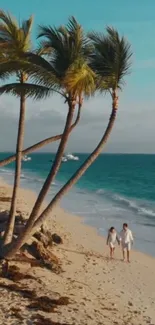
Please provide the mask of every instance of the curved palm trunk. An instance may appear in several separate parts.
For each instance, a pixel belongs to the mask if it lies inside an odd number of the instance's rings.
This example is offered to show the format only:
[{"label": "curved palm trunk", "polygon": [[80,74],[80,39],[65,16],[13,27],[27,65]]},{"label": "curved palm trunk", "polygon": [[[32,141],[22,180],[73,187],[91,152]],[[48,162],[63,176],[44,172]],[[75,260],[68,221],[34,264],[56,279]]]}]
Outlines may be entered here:
[{"label": "curved palm trunk", "polygon": [[15,171],[14,182],[12,198],[11,203],[10,213],[7,226],[4,237],[4,243],[5,245],[11,242],[13,234],[15,219],[16,208],[17,198],[18,189],[20,185],[21,164],[22,160],[22,153],[24,137],[25,116],[25,95],[21,95],[20,102],[20,114],[19,119],[18,134],[17,138],[16,155],[17,159],[16,160]]},{"label": "curved palm trunk", "polygon": [[[63,134],[58,134],[58,135],[47,138],[29,147],[22,151],[22,157],[26,154],[32,153],[33,152],[38,149],[42,148],[42,147],[47,145],[53,142],[57,141],[61,139]],[[13,155],[0,161],[0,167],[4,166],[11,163],[16,160],[16,155]],[[81,105],[79,105],[77,116],[75,121],[72,125],[70,129],[70,133],[73,130],[78,123],[80,119],[81,111]]]},{"label": "curved palm trunk", "polygon": [[117,103],[115,99],[113,101],[113,106],[112,111],[107,128],[101,140],[98,145],[95,149],[81,166],[61,189],[56,195],[47,207],[42,213],[38,219],[34,224],[34,226],[28,222],[24,232],[19,236],[17,240],[8,251],[5,255],[6,260],[7,259],[11,259],[17,252],[22,246],[29,237],[33,235],[36,231],[44,222],[55,206],[60,200],[62,196],[68,192],[72,187],[81,177],[90,166],[96,159],[98,157],[107,141],[110,135],[116,118],[117,108]]},{"label": "curved palm trunk", "polygon": [[32,227],[37,217],[40,210],[42,204],[49,189],[51,185],[51,184],[55,178],[60,167],[62,161],[62,157],[64,153],[65,148],[70,132],[71,125],[74,114],[75,106],[76,104],[71,103],[70,105],[69,103],[69,108],[65,126],[63,134],[53,163],[50,171],[38,196],[36,201],[29,218],[27,223],[26,228],[30,226],[31,227]]}]

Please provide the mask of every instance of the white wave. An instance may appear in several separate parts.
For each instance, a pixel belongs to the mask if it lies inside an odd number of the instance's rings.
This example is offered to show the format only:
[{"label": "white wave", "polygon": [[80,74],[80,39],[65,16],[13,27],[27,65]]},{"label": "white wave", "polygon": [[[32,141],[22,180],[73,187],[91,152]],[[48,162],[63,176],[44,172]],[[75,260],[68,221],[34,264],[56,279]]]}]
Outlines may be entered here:
[{"label": "white wave", "polygon": [[153,211],[149,209],[143,208],[139,208],[139,212],[142,214],[149,216],[155,217],[155,211]]},{"label": "white wave", "polygon": [[146,216],[152,216],[150,217],[154,216],[153,217],[155,216],[155,211],[152,210],[147,207],[143,207],[139,206],[138,202],[133,201],[135,200],[125,198],[125,197],[120,196],[115,194],[114,197],[115,200],[120,202],[124,205],[128,207],[133,210],[139,214]]},{"label": "white wave", "polygon": [[15,173],[10,169],[11,170],[7,169],[6,169],[0,168],[0,172],[7,174],[13,175]]},{"label": "white wave", "polygon": [[[100,189],[96,191],[96,194],[102,195],[109,200],[115,202],[115,203],[120,205],[126,209],[132,210],[136,213],[140,215],[151,217],[155,217],[155,210],[151,209],[147,206],[141,206],[139,201],[138,200],[136,201],[133,199],[127,198],[118,194],[106,191],[102,189]],[[147,205],[149,204],[148,202]]]},{"label": "white wave", "polygon": [[[25,180],[27,180],[38,183],[42,183],[43,184],[44,183],[44,179],[43,178],[35,177],[23,174],[21,174],[21,178]],[[54,186],[56,186],[58,185],[54,182],[52,182],[53,187]]]},{"label": "white wave", "polygon": [[124,197],[121,196],[117,194],[114,194],[113,197],[114,200],[119,201],[123,203],[132,208],[137,208],[137,204],[133,201]]},{"label": "white wave", "polygon": [[98,189],[96,192],[96,194],[104,194],[105,192],[106,191],[102,189]]}]

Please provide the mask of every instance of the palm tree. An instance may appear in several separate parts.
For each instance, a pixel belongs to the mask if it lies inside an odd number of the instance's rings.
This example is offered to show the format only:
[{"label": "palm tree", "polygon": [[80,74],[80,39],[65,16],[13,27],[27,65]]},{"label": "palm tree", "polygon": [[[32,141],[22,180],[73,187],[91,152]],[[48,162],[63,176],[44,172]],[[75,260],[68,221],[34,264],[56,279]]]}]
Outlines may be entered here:
[{"label": "palm tree", "polygon": [[12,258],[28,237],[35,233],[36,229],[38,229],[44,222],[51,212],[55,206],[60,200],[62,196],[66,194],[71,188],[80,178],[95,160],[101,152],[107,141],[110,135],[115,122],[117,112],[118,108],[118,89],[120,89],[123,82],[124,77],[128,72],[131,64],[130,59],[132,54],[131,52],[129,43],[125,39],[120,37],[117,31],[111,28],[107,28],[107,36],[99,34],[92,33],[90,36],[92,40],[94,46],[94,50],[91,56],[91,67],[93,67],[98,77],[98,88],[102,91],[107,91],[111,93],[112,99],[112,110],[108,124],[106,129],[99,143],[95,149],[81,166],[61,189],[52,200],[47,207],[42,213],[38,219],[33,223],[28,221],[24,232],[22,233],[6,255],[7,258]]},{"label": "palm tree", "polygon": [[[52,182],[56,176],[59,169],[64,151],[70,132],[71,125],[76,105],[82,106],[84,95],[88,96],[95,90],[95,75],[91,68],[88,65],[88,55],[90,52],[90,41],[85,36],[82,27],[77,22],[74,17],[71,17],[67,26],[62,26],[58,28],[46,27],[40,27],[39,38],[44,37],[43,45],[46,50],[49,50],[49,61],[46,61],[44,58],[32,53],[26,56],[31,64],[27,68],[24,62],[24,68],[31,76],[36,83],[36,85],[41,85],[49,90],[53,90],[61,94],[65,99],[65,101],[68,105],[68,113],[65,126],[58,149],[56,156],[48,176],[39,194],[29,219],[29,224],[33,225],[38,215],[42,203]],[[17,85],[10,85],[11,91],[17,90]]]},{"label": "palm tree", "polygon": [[132,53],[130,49],[130,45],[124,37],[120,37],[118,31],[111,27],[107,27],[107,35],[100,33],[93,32],[89,34],[89,36],[94,46],[94,50],[91,56],[91,67],[96,73],[98,77],[98,88],[101,92],[107,90],[110,94],[112,98],[112,113],[114,110],[114,116],[117,112],[118,104],[118,90],[121,90],[124,83],[124,78],[129,72],[131,64],[131,60]]},{"label": "palm tree", "polygon": [[[17,21],[13,17],[1,10],[0,13],[0,49],[4,54],[6,61],[14,59],[19,60],[22,54],[25,53],[31,49],[31,29],[33,20],[32,17],[25,21],[24,20],[20,26]],[[16,149],[16,158],[15,173],[13,191],[10,212],[7,229],[6,229],[4,241],[6,244],[11,241],[13,232],[15,216],[16,208],[17,194],[18,188],[20,184],[21,164],[23,146],[24,134],[25,113],[26,103],[25,104],[26,98],[24,92],[22,92],[20,98],[20,110],[19,119],[17,140]],[[27,74],[20,70],[17,74],[18,81],[22,86],[26,82],[28,78]]]},{"label": "palm tree", "polygon": [[[44,146],[59,140],[61,140],[62,134],[58,134],[58,135],[53,136],[45,139],[27,148],[22,151],[22,157],[27,154],[29,154],[43,147]],[[16,159],[16,155],[12,155],[0,161],[0,167],[2,167],[15,161]],[[70,132],[76,127],[80,120],[81,112],[81,105],[79,105],[78,108],[78,110],[76,118],[70,129]]]}]

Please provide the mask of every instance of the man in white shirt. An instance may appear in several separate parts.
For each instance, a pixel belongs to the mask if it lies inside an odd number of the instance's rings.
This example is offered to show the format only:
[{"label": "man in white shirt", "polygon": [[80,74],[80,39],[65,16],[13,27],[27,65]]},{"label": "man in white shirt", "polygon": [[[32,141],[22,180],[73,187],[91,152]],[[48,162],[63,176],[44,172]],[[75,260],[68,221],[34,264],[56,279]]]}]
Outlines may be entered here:
[{"label": "man in white shirt", "polygon": [[123,228],[120,234],[120,240],[122,245],[123,257],[123,261],[125,261],[125,251],[127,251],[127,261],[129,264],[130,260],[130,254],[131,246],[133,243],[133,236],[131,231],[128,227],[128,225],[129,224],[125,223],[123,224]]}]

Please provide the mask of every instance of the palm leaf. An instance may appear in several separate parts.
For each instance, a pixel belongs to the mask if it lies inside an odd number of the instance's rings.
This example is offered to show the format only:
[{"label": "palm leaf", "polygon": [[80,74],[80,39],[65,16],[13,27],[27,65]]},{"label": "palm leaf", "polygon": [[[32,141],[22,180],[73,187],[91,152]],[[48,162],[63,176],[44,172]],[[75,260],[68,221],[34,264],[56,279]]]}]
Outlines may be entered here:
[{"label": "palm leaf", "polygon": [[95,82],[95,74],[92,70],[87,64],[84,60],[80,60],[71,65],[70,68],[68,70],[64,79],[64,85],[66,88],[68,93],[72,93],[73,97],[75,97],[79,96],[83,93],[87,96],[91,95],[95,90],[96,89]]},{"label": "palm leaf", "polygon": [[10,84],[5,85],[1,87],[0,88],[0,95],[5,94],[11,94],[18,97],[24,94],[25,96],[30,97],[36,100],[46,98],[52,94],[53,90],[50,89],[46,87],[38,85],[27,83],[23,84],[19,83],[12,83]]},{"label": "palm leaf", "polygon": [[72,16],[71,18],[70,16],[67,26],[67,30],[72,39],[74,46],[75,51],[80,52],[86,56],[91,53],[92,47],[91,43],[88,37],[86,37],[86,36],[81,25],[78,23],[74,16]]},{"label": "palm leaf", "polygon": [[[40,53],[48,53],[49,63],[51,67],[52,74],[55,75],[57,84],[61,87],[66,94],[70,92],[75,94],[81,93],[83,87],[83,93],[91,93],[93,87],[94,89],[94,75],[92,71],[88,66],[89,57],[88,55],[92,50],[92,44],[88,38],[86,37],[82,27],[76,20],[74,17],[70,17],[67,25],[58,27],[59,28],[48,26],[40,26],[39,31],[38,38],[43,38],[42,44],[44,49],[40,49]],[[88,88],[88,77],[89,75],[90,86]]]},{"label": "palm leaf", "polygon": [[29,16],[31,17],[27,20],[25,20],[22,22],[22,26],[21,27],[26,38],[28,34],[29,35],[31,31],[33,23],[33,16]]},{"label": "palm leaf", "polygon": [[13,65],[12,62],[11,62],[7,60],[6,62],[6,57],[4,60],[4,56],[2,60],[1,59],[0,70],[0,78],[3,79],[9,78],[11,76],[16,73],[17,73],[18,68],[20,68],[20,63],[18,62]]},{"label": "palm leaf", "polygon": [[110,27],[107,27],[107,35],[100,33],[93,32],[89,34],[89,36],[94,46],[94,50],[90,57],[90,64],[92,68],[98,76],[98,87],[102,87],[99,89],[104,90],[110,88],[115,89],[120,88],[124,82],[124,78],[129,72],[131,64],[131,58],[132,54],[130,45],[124,37],[120,37],[118,31]]},{"label": "palm leaf", "polygon": [[50,56],[53,49],[52,50],[51,44],[47,41],[42,41],[44,40],[40,41],[38,46],[35,52],[35,54],[39,55],[40,56],[44,56],[42,57],[46,56]]},{"label": "palm leaf", "polygon": [[31,41],[30,37],[32,24],[33,22],[33,18],[31,17],[27,20],[22,22],[21,26],[17,23],[16,19],[8,13],[3,12],[1,9],[0,14],[0,48],[5,50],[5,51],[8,55],[9,59],[11,57],[19,57],[21,53],[28,51],[31,47]]},{"label": "palm leaf", "polygon": [[50,63],[42,57],[41,56],[34,53],[27,53],[22,56],[22,58],[26,60],[23,62],[21,62],[21,67],[23,70],[24,71],[29,74],[29,76],[33,82],[36,82],[37,84],[41,84],[48,87],[53,87],[56,89],[60,89],[60,82],[59,78],[56,77],[55,71]]}]

